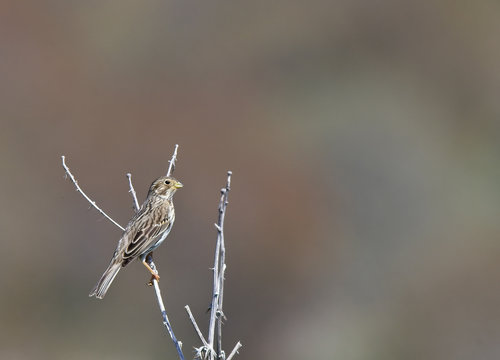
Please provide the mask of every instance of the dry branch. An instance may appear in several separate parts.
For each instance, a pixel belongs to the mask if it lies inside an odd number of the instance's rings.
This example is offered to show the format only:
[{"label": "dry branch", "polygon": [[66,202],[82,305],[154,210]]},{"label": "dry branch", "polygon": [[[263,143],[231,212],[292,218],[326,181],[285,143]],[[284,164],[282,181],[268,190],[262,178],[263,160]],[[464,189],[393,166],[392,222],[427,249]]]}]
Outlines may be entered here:
[{"label": "dry branch", "polygon": [[[218,221],[215,225],[217,232],[217,237],[214,260],[213,275],[213,291],[210,309],[210,317],[208,333],[208,341],[205,340],[188,306],[185,307],[191,322],[203,345],[196,349],[196,358],[213,360],[217,359],[226,360],[231,359],[238,351],[242,345],[239,341],[226,359],[225,353],[222,348],[222,319],[225,318],[223,311],[223,302],[224,276],[226,268],[225,257],[224,224],[225,216],[228,203],[228,196],[230,189],[232,172],[228,170],[226,186],[221,189],[221,197],[219,205],[219,210]],[[217,333],[215,330],[217,324]],[[213,347],[216,342],[216,348]]]},{"label": "dry branch", "polygon": [[[222,348],[222,319],[225,318],[223,310],[224,277],[226,268],[225,259],[224,224],[225,216],[228,203],[228,194],[230,190],[232,172],[228,170],[226,186],[221,189],[221,196],[218,211],[219,209],[218,221],[215,225],[217,232],[217,239],[214,259],[213,276],[213,291],[210,310],[210,318],[207,341],[201,332],[191,312],[189,306],[184,306],[187,312],[190,320],[202,344],[200,348],[195,348],[196,352],[196,357],[200,359],[221,360],[231,360],[242,346],[241,341],[237,343],[227,358]],[[182,350],[182,343],[176,338],[166,312],[161,293],[158,281],[153,277],[152,282],[162,317],[162,321],[174,344],[180,359],[184,360],[184,356]],[[95,202],[86,195],[80,187],[76,179],[71,172],[65,162],[65,156],[62,156],[62,166],[79,193],[97,210],[111,222],[123,231],[125,229],[97,206]],[[136,193],[132,183],[132,175],[128,172],[129,191],[132,195],[134,211],[138,212],[140,208]],[[178,145],[176,145],[168,166],[167,176],[171,176],[175,168],[177,157]],[[147,255],[147,261],[151,268],[158,274],[157,268],[153,261],[152,254]],[[216,343],[216,349],[214,349],[214,343]],[[215,330],[217,324],[217,333]]]},{"label": "dry branch", "polygon": [[[152,282],[162,317],[162,321],[170,336],[174,344],[180,359],[184,360],[184,356],[182,352],[182,343],[177,340],[173,331],[167,315],[161,294],[159,285],[157,280],[155,278]],[[88,197],[79,186],[77,181],[71,172],[65,162],[65,157],[63,154],[62,159],[62,165],[66,173],[70,178],[77,190],[87,201],[111,222],[123,231],[125,229],[109,216],[101,209],[97,206],[95,202]],[[137,196],[133,186],[130,172],[127,176],[129,183],[129,191],[132,195],[134,203],[134,210],[137,212],[140,208],[137,198]],[[177,156],[178,145],[176,144],[171,160],[169,162],[169,166],[167,176],[171,175],[175,168],[175,164]],[[148,263],[157,274],[158,272],[151,256],[148,256]]]}]

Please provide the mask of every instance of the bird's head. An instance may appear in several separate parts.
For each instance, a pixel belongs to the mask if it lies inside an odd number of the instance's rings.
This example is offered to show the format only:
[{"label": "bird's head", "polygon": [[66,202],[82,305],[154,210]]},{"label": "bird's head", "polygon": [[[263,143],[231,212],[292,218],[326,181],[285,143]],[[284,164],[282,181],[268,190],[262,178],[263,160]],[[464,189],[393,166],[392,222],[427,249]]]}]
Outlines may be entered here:
[{"label": "bird's head", "polygon": [[177,189],[183,187],[183,184],[174,178],[169,176],[162,176],[153,182],[148,193],[148,197],[153,196],[158,196],[165,197],[170,200],[173,196]]}]

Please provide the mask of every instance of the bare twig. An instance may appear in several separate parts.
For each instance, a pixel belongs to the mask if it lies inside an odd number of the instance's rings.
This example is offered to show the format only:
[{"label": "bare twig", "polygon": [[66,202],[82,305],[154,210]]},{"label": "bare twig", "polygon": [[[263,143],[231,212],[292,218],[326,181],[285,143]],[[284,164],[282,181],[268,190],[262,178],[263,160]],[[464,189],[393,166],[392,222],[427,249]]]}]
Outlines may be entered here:
[{"label": "bare twig", "polygon": [[[159,307],[162,315],[163,323],[167,330],[175,346],[180,359],[184,360],[184,356],[182,350],[182,343],[177,340],[173,331],[167,315],[161,294],[158,280],[153,277],[152,282],[156,295]],[[167,176],[171,175],[175,169],[175,163],[177,156],[178,144],[176,144],[174,150],[171,160],[169,162],[169,167],[167,172]],[[152,254],[147,255],[147,261],[152,269],[158,274],[158,271],[153,261]]]},{"label": "bare twig", "polygon": [[77,191],[97,210],[111,222],[118,227],[119,227],[123,232],[124,228],[109,216],[101,209],[97,206],[95,202],[87,196],[79,186],[77,181],[69,169],[65,162],[65,157],[63,154],[62,159],[62,165],[65,170],[67,175],[68,175],[75,186]]},{"label": "bare twig", "polygon": [[[182,342],[178,341],[174,333],[171,325],[169,321],[165,307],[163,301],[158,281],[156,279],[152,279],[152,283],[156,294],[157,300],[162,316],[163,324],[167,330],[173,342],[178,354],[180,359],[184,360],[184,356],[182,350]],[[158,274],[157,269],[153,261],[151,254],[149,254],[146,260],[151,268]]]},{"label": "bare twig", "polygon": [[230,354],[226,359],[226,360],[230,360],[232,359],[234,355],[238,353],[238,351],[242,346],[241,342],[238,341],[238,342],[235,346]]},{"label": "bare twig", "polygon": [[208,342],[210,347],[213,348],[214,343],[214,339],[216,319],[218,308],[218,303],[219,291],[220,285],[218,279],[219,265],[220,247],[220,243],[219,238],[216,244],[215,259],[213,271],[213,279],[214,277],[213,286],[213,292],[212,299],[210,307],[210,317],[208,337]]},{"label": "bare twig", "polygon": [[228,171],[227,183],[225,189],[221,189],[222,198],[219,207],[218,235],[218,240],[220,237],[220,269],[218,281],[220,285],[219,286],[218,311],[217,324],[218,331],[217,334],[218,347],[219,351],[222,351],[222,318],[225,317],[223,313],[223,304],[224,282],[225,277],[224,276],[226,268],[225,259],[224,225],[225,213],[228,203],[228,194],[230,190],[231,178],[232,172]]},{"label": "bare twig", "polygon": [[195,353],[195,359],[205,360],[210,359],[211,359],[213,354],[213,350],[211,350],[207,347],[203,346],[199,347],[194,347]]},{"label": "bare twig", "polygon": [[[153,279],[152,281],[161,313],[164,326],[165,326],[174,344],[180,359],[184,360],[184,356],[182,352],[182,343],[176,339],[167,315],[161,294],[160,288],[157,280]],[[65,157],[63,154],[62,159],[62,164],[67,174],[74,184],[78,192],[80,192],[85,199],[95,208],[110,221],[122,230],[125,229],[115,221],[96,205],[96,203],[87,196],[79,186],[77,181],[69,169],[65,162]],[[128,173],[127,177],[129,181],[129,188],[133,198],[135,212],[139,211],[140,207],[138,202],[136,193],[133,186],[130,173]],[[167,176],[171,175],[175,168],[175,163],[177,155],[178,145],[176,145],[168,170]],[[148,254],[147,260],[152,269],[158,274],[157,269],[153,261],[151,254]]]},{"label": "bare twig", "polygon": [[170,161],[169,162],[169,167],[166,176],[171,176],[175,169],[175,163],[177,159],[177,153],[179,145],[177,144],[176,143],[174,150],[174,152]]},{"label": "bare twig", "polygon": [[[216,351],[219,356],[222,352],[222,317],[224,317],[222,305],[223,305],[223,288],[225,268],[225,254],[224,233],[223,228],[226,210],[228,203],[228,194],[230,190],[230,187],[232,172],[228,170],[226,187],[221,190],[221,197],[219,205],[219,213],[218,220],[216,227],[218,233],[217,238],[213,274],[213,279],[214,279],[210,318],[208,341],[209,345],[213,348],[216,335],[217,338],[217,347]],[[217,336],[215,332],[216,321],[217,323]]]},{"label": "bare twig", "polygon": [[128,179],[129,185],[129,191],[131,194],[133,198],[133,207],[135,212],[138,212],[140,208],[139,201],[138,203],[137,195],[132,183],[132,177],[131,173],[127,173],[126,175]]},{"label": "bare twig", "polygon": [[198,336],[204,347],[208,349],[210,347],[209,346],[200,330],[188,305],[186,305],[185,308],[191,322]]},{"label": "bare twig", "polygon": [[[225,188],[221,189],[221,197],[219,205],[219,210],[218,221],[215,225],[217,232],[217,236],[213,272],[213,292],[210,310],[210,319],[208,333],[208,341],[205,340],[190,310],[189,306],[185,307],[189,317],[203,345],[199,348],[195,348],[197,359],[208,360],[231,360],[242,345],[238,342],[227,359],[222,348],[222,318],[225,318],[222,307],[223,305],[223,288],[225,269],[226,271],[225,256],[224,231],[223,230],[225,215],[228,203],[228,194],[230,190],[232,172],[228,170],[227,177],[227,182]],[[214,342],[217,341],[217,347],[214,351]],[[217,323],[217,333],[214,331]]]}]

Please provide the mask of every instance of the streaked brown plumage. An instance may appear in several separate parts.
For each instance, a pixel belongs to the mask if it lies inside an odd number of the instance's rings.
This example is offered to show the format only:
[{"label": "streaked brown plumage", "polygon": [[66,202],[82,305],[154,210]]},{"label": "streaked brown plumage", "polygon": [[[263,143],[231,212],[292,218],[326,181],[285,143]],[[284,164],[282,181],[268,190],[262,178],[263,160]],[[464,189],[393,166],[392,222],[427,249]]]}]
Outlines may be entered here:
[{"label": "streaked brown plumage", "polygon": [[171,177],[163,176],[154,181],[149,190],[147,198],[139,210],[129,222],[119,242],[108,267],[99,281],[89,295],[101,299],[104,297],[111,284],[121,267],[125,266],[135,259],[139,258],[155,278],[159,279],[158,275],[154,273],[146,262],[146,257],[164,241],[170,231],[175,219],[175,212],[172,198],[177,189],[183,186],[180,182]]}]

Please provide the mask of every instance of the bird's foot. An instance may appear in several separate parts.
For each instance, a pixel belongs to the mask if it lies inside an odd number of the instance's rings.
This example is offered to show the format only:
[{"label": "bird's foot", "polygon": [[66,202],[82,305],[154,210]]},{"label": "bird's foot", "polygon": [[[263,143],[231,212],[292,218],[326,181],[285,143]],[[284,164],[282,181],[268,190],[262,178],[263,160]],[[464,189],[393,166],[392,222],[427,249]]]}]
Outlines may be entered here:
[{"label": "bird's foot", "polygon": [[161,277],[157,274],[153,274],[153,272],[150,280],[148,283],[148,286],[152,286],[153,284],[153,280],[155,280],[159,282],[160,278]]}]

